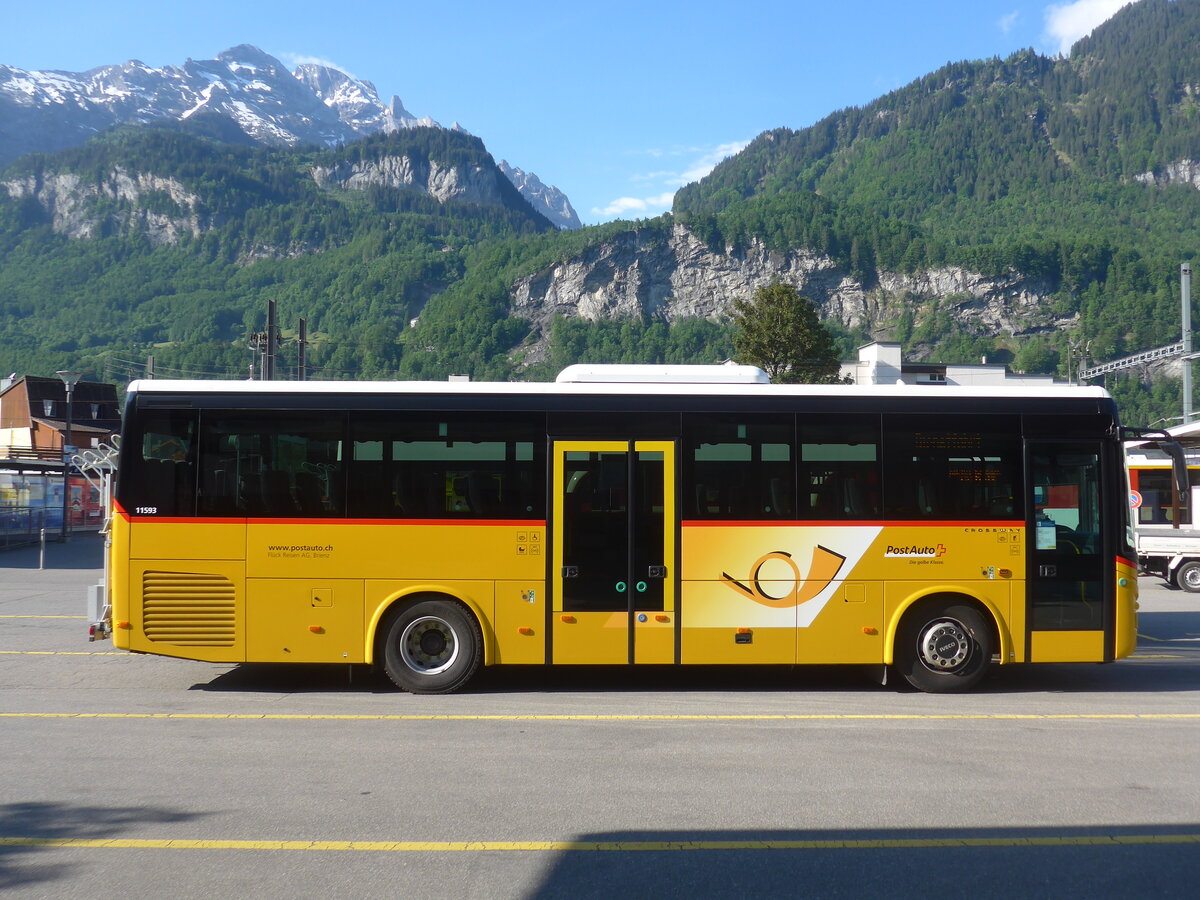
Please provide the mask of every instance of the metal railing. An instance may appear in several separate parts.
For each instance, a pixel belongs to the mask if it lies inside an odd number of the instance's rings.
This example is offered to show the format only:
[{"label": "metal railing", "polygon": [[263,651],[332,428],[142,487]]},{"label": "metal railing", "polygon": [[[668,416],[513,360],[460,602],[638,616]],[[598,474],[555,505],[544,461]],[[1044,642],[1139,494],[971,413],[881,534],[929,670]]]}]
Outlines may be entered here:
[{"label": "metal railing", "polygon": [[61,523],[61,511],[48,509],[44,507],[0,507],[0,549],[38,543],[44,529],[49,528],[48,513],[53,512],[58,513],[55,525]]}]

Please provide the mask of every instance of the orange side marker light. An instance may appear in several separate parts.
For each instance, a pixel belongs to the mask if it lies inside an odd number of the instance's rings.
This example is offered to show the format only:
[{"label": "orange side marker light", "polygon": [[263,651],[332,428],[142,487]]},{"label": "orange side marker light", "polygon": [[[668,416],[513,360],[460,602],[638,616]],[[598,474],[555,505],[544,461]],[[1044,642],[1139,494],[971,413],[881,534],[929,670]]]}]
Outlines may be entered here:
[{"label": "orange side marker light", "polygon": [[324,634],[324,628],[319,625],[311,625],[307,627],[309,631],[315,634]]}]

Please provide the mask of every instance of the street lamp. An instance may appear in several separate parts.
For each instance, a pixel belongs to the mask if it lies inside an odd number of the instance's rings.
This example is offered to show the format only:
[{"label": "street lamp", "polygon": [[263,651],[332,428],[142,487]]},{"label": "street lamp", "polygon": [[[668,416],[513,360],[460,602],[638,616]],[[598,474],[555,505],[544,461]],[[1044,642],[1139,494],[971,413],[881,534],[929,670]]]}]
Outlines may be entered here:
[{"label": "street lamp", "polygon": [[80,373],[69,370],[60,370],[55,373],[65,384],[66,398],[65,426],[62,446],[64,471],[63,476],[63,507],[62,540],[66,542],[69,532],[69,494],[70,454],[69,447],[71,443],[72,414],[73,396],[74,390],[81,377]]}]

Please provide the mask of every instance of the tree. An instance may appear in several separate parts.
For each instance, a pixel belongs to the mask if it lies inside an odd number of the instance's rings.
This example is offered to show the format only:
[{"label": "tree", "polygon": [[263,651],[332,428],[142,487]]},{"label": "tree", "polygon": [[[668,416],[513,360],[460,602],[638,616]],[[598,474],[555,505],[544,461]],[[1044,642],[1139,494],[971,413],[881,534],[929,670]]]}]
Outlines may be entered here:
[{"label": "tree", "polygon": [[819,320],[815,306],[806,298],[800,296],[794,287],[777,282],[757,289],[752,299],[738,298],[732,302],[732,320],[735,327],[734,345],[738,361],[761,367],[775,382],[828,384],[841,382],[838,359],[833,338]]}]

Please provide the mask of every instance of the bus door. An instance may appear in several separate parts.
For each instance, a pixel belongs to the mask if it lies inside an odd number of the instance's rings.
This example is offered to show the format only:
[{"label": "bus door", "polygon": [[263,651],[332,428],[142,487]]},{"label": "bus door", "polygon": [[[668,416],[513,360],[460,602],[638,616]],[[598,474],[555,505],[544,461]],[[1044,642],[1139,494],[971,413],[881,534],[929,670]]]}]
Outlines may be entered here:
[{"label": "bus door", "polygon": [[1032,441],[1028,443],[1029,474],[1028,523],[1027,622],[1029,633],[1029,661],[1037,662],[1098,661],[1111,658],[1111,642],[1104,640],[1109,619],[1107,582],[1113,549],[1105,547],[1101,502],[1112,502],[1101,496],[1103,455],[1100,441],[1078,441]]},{"label": "bus door", "polygon": [[675,662],[676,585],[675,558],[675,443],[670,441],[599,441],[555,441],[553,453],[552,606],[552,660],[566,664],[669,663]]}]

